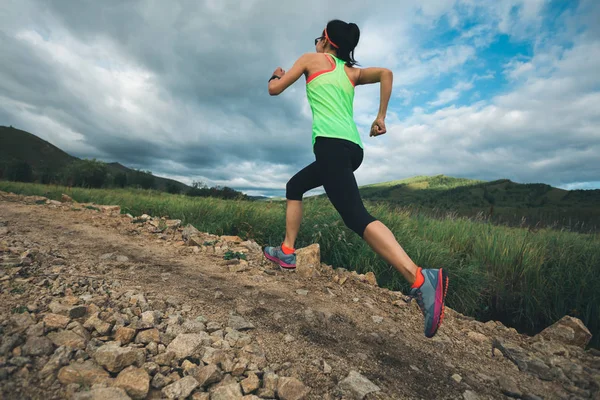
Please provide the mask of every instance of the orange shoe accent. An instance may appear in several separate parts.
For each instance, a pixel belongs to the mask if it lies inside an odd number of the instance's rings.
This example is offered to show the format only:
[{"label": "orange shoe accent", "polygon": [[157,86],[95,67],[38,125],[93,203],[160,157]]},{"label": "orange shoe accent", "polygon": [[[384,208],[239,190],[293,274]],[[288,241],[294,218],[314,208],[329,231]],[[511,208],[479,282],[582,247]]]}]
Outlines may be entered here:
[{"label": "orange shoe accent", "polygon": [[422,271],[422,268],[420,267],[419,266],[416,275],[416,279],[414,283],[411,287],[411,289],[414,288],[419,288],[424,282],[424,277],[421,271]]},{"label": "orange shoe accent", "polygon": [[443,296],[442,309],[439,322],[438,323],[438,328],[440,327],[443,321],[445,314],[445,299],[447,292],[449,282],[449,278],[447,277],[446,276],[445,286]]},{"label": "orange shoe accent", "polygon": [[291,248],[288,247],[283,244],[282,243],[281,248],[285,255],[293,254],[295,251],[295,249]]}]

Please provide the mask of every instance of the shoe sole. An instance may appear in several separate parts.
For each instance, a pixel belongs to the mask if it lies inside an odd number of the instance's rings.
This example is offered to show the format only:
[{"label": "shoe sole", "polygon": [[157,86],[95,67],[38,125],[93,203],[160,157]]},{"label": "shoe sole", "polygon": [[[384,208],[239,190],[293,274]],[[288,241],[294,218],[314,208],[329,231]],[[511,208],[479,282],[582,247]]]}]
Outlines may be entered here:
[{"label": "shoe sole", "polygon": [[434,309],[435,315],[439,316],[436,322],[434,319],[434,324],[435,328],[425,337],[431,338],[436,334],[438,329],[442,324],[445,312],[445,299],[447,294],[449,279],[445,270],[439,268],[438,275],[438,279],[436,291],[436,296]]},{"label": "shoe sole", "polygon": [[267,259],[277,264],[284,270],[290,271],[291,270],[295,270],[296,266],[294,265],[285,263],[281,260],[275,257],[271,256],[265,252],[263,252],[263,253]]}]

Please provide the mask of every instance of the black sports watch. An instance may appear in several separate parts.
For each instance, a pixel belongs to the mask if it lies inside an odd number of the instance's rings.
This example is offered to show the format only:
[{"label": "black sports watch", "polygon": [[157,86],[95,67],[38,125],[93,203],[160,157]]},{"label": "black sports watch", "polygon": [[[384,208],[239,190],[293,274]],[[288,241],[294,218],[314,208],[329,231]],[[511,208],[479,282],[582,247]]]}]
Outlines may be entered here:
[{"label": "black sports watch", "polygon": [[281,77],[276,75],[272,75],[272,76],[269,80],[268,82],[272,81],[274,79],[281,79]]}]

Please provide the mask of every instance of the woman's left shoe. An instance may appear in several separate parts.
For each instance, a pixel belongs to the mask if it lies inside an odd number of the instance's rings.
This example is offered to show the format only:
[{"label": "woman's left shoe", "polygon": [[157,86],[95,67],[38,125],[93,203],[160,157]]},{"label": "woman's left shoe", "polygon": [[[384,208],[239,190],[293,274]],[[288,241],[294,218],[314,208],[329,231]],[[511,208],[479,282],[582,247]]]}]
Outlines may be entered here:
[{"label": "woman's left shoe", "polygon": [[263,251],[266,258],[273,262],[277,263],[282,268],[286,270],[294,270],[296,267],[296,253],[286,254],[282,251],[281,246],[274,247],[266,246]]}]

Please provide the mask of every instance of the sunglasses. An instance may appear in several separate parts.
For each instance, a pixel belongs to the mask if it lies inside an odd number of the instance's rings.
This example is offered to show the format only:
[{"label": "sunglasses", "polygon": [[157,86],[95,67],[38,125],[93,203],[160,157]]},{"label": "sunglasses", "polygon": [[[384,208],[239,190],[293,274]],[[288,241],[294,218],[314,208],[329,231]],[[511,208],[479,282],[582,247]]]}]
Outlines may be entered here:
[{"label": "sunglasses", "polygon": [[319,41],[325,38],[325,36],[321,36],[321,37],[316,38],[314,42],[315,43],[315,47]]}]

